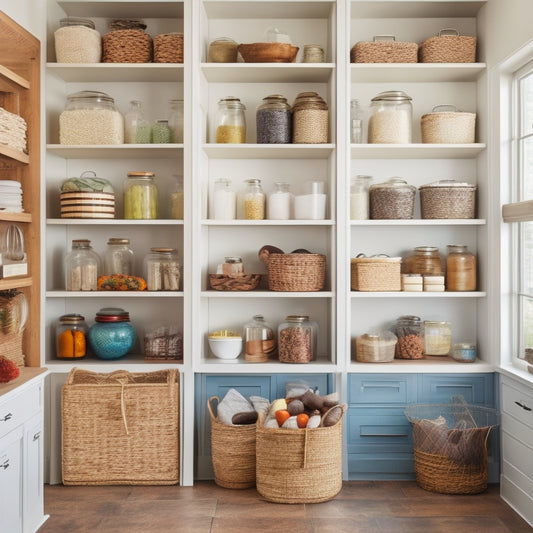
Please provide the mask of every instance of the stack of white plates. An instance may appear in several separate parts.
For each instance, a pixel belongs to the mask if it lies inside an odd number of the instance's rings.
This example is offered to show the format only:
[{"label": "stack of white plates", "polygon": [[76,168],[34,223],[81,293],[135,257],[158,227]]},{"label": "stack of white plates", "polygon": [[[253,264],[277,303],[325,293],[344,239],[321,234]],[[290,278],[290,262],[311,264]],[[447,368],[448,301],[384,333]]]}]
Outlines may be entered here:
[{"label": "stack of white plates", "polygon": [[14,212],[16,213],[23,212],[22,201],[22,190],[21,185],[18,181],[12,180],[0,180],[0,211],[7,212]]}]

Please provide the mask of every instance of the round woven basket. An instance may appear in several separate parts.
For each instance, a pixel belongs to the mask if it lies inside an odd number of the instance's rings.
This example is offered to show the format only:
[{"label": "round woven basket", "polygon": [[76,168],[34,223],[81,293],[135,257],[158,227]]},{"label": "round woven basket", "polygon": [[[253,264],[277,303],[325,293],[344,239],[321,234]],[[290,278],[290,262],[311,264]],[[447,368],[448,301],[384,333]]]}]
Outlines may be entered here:
[{"label": "round woven basket", "polygon": [[122,29],[110,31],[102,37],[103,48],[102,61],[105,63],[148,63],[152,61],[152,49],[153,45],[151,36],[140,29]]},{"label": "round woven basket", "polygon": [[471,219],[475,217],[475,206],[476,186],[462,187],[451,186],[449,187],[434,187],[424,186],[419,188],[421,207],[421,213],[422,219]]},{"label": "round woven basket", "polygon": [[153,50],[154,62],[159,63],[183,63],[183,33],[167,33],[158,35],[154,38],[153,45]]},{"label": "round woven basket", "polygon": [[428,143],[461,144],[475,142],[475,132],[476,114],[467,112],[442,111],[429,113],[422,115],[421,120],[422,143]]},{"label": "round woven basket", "polygon": [[324,288],[325,278],[326,258],[323,254],[300,254],[292,253],[290,254],[270,254],[268,258],[267,269],[268,267],[268,285],[270,290],[277,291],[287,291],[291,292],[298,291],[309,292],[322,290]]}]

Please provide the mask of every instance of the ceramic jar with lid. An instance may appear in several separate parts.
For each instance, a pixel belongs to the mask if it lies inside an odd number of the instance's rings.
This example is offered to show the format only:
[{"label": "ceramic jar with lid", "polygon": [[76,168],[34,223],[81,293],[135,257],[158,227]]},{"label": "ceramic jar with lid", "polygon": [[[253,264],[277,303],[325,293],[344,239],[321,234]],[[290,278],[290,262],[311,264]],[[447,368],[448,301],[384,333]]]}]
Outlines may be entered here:
[{"label": "ceramic jar with lid", "polygon": [[90,328],[88,334],[88,339],[91,347],[94,353],[99,359],[112,360],[120,358],[124,356],[130,351],[134,344],[136,337],[135,329],[130,322],[129,313],[123,309],[119,308],[103,308],[95,315],[95,322]]},{"label": "ceramic jar with lid", "polygon": [[133,171],[129,171],[124,184],[124,219],[157,219],[158,213],[158,190],[154,180],[155,176],[155,172]]},{"label": "ceramic jar with lid", "polygon": [[318,331],[318,325],[306,315],[288,315],[278,328],[278,350],[280,362],[289,363],[308,363],[316,359],[316,355]]},{"label": "ceramic jar with lid", "polygon": [[84,358],[87,354],[87,339],[88,327],[83,316],[79,314],[65,314],[60,317],[56,329],[56,355],[58,359],[79,359]]},{"label": "ceramic jar with lid", "polygon": [[265,217],[265,211],[266,197],[262,189],[261,183],[261,179],[249,179],[245,181],[246,185],[242,199],[242,206],[245,220],[263,220]]},{"label": "ceramic jar with lid", "polygon": [[385,182],[373,185],[369,187],[370,207],[370,219],[412,219],[414,216],[414,207],[415,203],[416,187],[408,184],[406,180],[398,177],[393,177]]},{"label": "ceramic jar with lid", "polygon": [[241,103],[240,99],[232,96],[229,96],[218,101],[218,106],[216,124],[216,143],[245,143],[246,139],[245,106]]},{"label": "ceramic jar with lid", "polygon": [[476,263],[476,256],[468,251],[467,245],[447,245],[448,253],[446,259],[446,289],[450,291],[475,291],[477,287]]},{"label": "ceramic jar with lid", "polygon": [[100,274],[100,258],[96,252],[92,249],[91,241],[87,239],[74,239],[72,242],[72,249],[65,257],[65,287],[67,291],[97,291],[97,281]]},{"label": "ceramic jar with lid", "polygon": [[257,143],[262,144],[286,144],[291,142],[292,134],[292,119],[290,107],[285,97],[275,94],[263,98],[263,102],[257,109],[256,116],[257,138]]},{"label": "ceramic jar with lid", "polygon": [[329,126],[329,113],[327,103],[315,92],[303,92],[298,94],[292,106],[293,130],[292,143],[298,143],[319,144],[328,142]]},{"label": "ceramic jar with lid", "polygon": [[134,255],[132,250],[130,247],[130,240],[127,238],[108,238],[107,247],[104,253],[104,260],[103,275],[123,274],[128,275],[133,275],[133,265]]},{"label": "ceramic jar with lid", "polygon": [[369,219],[370,214],[369,211],[369,191],[371,176],[363,175],[357,175],[351,179],[350,194],[350,220],[364,220]]},{"label": "ceramic jar with lid", "polygon": [[275,353],[276,347],[276,339],[273,330],[265,320],[263,315],[254,315],[251,322],[245,324],[243,336],[245,341],[245,360],[249,362],[264,362],[268,361],[269,357]]},{"label": "ceramic jar with lid", "polygon": [[385,143],[398,144],[411,143],[412,139],[412,98],[402,91],[387,91],[378,94],[371,101],[371,105],[370,116],[368,126],[368,143]]},{"label": "ceramic jar with lid", "polygon": [[153,247],[143,260],[143,271],[147,286],[147,290],[152,291],[178,291],[180,287],[180,281],[181,277],[179,257],[176,250],[172,248],[157,247]]},{"label": "ceramic jar with lid", "polygon": [[100,63],[102,54],[101,35],[95,28],[95,24],[92,20],[78,17],[67,17],[60,20],[60,28],[55,31],[54,35],[56,59],[56,63]]},{"label": "ceramic jar with lid", "polygon": [[424,358],[424,349],[423,330],[421,321],[419,317],[412,315],[406,315],[398,317],[396,324],[396,334],[398,339],[395,351],[395,358],[400,359],[420,359]]},{"label": "ceramic jar with lid", "polygon": [[443,267],[442,260],[437,247],[425,246],[421,246],[419,247],[415,247],[412,254],[407,257],[404,262],[404,274],[417,274],[431,276],[443,275]]}]

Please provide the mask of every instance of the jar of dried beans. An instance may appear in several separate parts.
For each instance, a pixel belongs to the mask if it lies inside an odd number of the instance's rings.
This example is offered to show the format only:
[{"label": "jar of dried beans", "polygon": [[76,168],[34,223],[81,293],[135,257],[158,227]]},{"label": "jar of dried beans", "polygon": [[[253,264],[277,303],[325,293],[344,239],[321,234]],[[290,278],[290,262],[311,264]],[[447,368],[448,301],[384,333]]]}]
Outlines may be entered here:
[{"label": "jar of dried beans", "polygon": [[280,362],[289,363],[308,363],[316,359],[316,350],[318,330],[317,324],[309,319],[309,316],[303,315],[288,315],[285,320],[278,328],[278,350]]},{"label": "jar of dried beans", "polygon": [[410,143],[412,138],[412,106],[411,102],[412,98],[402,91],[387,91],[379,94],[371,99],[371,112],[368,125],[368,143],[384,143],[399,144]]},{"label": "jar of dried beans", "polygon": [[270,95],[262,99],[263,103],[257,109],[256,116],[257,138],[257,143],[262,144],[284,144],[291,143],[292,133],[291,115],[290,106],[287,101],[287,99],[280,95]]},{"label": "jar of dried beans", "polygon": [[424,358],[424,341],[421,321],[419,317],[411,315],[406,315],[398,318],[396,325],[396,334],[398,338],[395,353],[395,358],[400,359],[420,359]]},{"label": "jar of dried beans", "polygon": [[100,259],[97,253],[92,249],[90,240],[86,239],[76,239],[72,241],[72,248],[65,258],[65,285],[67,291],[96,291],[100,267]]},{"label": "jar of dried beans", "polygon": [[300,143],[319,144],[328,142],[329,120],[328,104],[315,92],[305,92],[299,94],[296,98],[292,106],[293,120],[293,143]]},{"label": "jar of dried beans", "polygon": [[245,143],[246,137],[245,110],[245,106],[241,103],[239,98],[229,96],[218,101],[216,136],[216,143]]}]

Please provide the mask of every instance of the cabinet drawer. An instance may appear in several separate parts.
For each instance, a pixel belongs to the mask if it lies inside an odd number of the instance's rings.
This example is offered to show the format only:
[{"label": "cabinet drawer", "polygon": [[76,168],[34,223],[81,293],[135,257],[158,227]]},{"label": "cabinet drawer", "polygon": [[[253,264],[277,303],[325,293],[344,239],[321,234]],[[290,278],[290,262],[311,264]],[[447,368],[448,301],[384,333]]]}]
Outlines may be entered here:
[{"label": "cabinet drawer", "polygon": [[0,399],[0,438],[4,435],[27,420],[41,409],[41,390],[40,383],[30,387],[16,395],[10,396],[4,400]]},{"label": "cabinet drawer", "polygon": [[470,374],[466,375],[448,374],[426,374],[421,376],[421,395],[418,399],[419,403],[447,403],[451,401],[452,397],[460,395],[470,404],[483,405],[492,407],[494,404],[494,374]]},{"label": "cabinet drawer", "polygon": [[506,383],[502,383],[502,411],[514,417],[528,427],[533,429],[533,394],[526,392],[510,386]]},{"label": "cabinet drawer", "polygon": [[533,484],[533,463],[530,458],[533,454],[533,450],[520,440],[515,438],[506,431],[502,431],[502,441],[503,461],[504,465],[509,464],[516,468],[521,473],[528,478]]},{"label": "cabinet drawer", "polygon": [[348,480],[389,480],[400,479],[405,480],[410,479],[414,479],[414,462],[413,455],[404,453],[372,454],[348,454]]},{"label": "cabinet drawer", "polygon": [[348,404],[358,404],[362,403],[371,404],[380,404],[399,403],[403,404],[416,402],[417,394],[417,388],[416,375],[406,374],[385,375],[381,374],[350,374],[348,377]]}]

